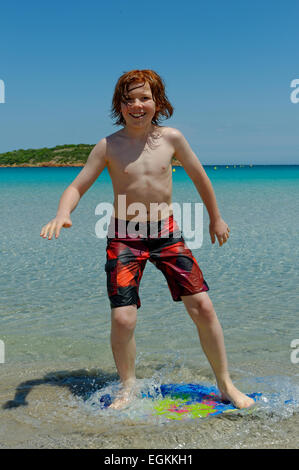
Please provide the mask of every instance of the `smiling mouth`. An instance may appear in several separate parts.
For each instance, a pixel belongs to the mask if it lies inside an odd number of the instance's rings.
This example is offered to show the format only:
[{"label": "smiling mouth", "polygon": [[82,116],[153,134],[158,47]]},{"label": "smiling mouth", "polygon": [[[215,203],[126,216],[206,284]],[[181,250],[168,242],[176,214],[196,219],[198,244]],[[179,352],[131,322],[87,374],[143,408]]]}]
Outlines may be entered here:
[{"label": "smiling mouth", "polygon": [[131,116],[135,119],[139,119],[143,117],[143,115],[144,117],[146,113],[140,113],[136,114],[138,113],[135,114],[129,113],[130,115]]}]

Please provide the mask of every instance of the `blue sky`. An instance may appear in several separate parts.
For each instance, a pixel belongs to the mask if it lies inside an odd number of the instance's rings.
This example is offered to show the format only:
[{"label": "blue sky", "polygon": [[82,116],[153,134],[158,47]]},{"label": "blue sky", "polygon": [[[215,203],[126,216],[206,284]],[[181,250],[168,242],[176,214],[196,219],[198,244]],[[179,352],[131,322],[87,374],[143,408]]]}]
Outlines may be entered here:
[{"label": "blue sky", "polygon": [[274,164],[299,164],[299,105],[291,102],[291,81],[299,78],[299,30],[298,26],[299,0],[259,0],[173,1],[98,0],[22,1],[9,0],[1,3],[0,20],[0,78],[5,82],[5,103],[0,103],[0,152],[23,148],[36,148],[75,143],[94,143],[118,129],[110,119],[111,98],[116,81],[123,72],[136,68],[151,68],[158,72],[166,82],[167,94],[175,109],[173,117],[164,123],[182,131],[203,164],[239,163]]}]

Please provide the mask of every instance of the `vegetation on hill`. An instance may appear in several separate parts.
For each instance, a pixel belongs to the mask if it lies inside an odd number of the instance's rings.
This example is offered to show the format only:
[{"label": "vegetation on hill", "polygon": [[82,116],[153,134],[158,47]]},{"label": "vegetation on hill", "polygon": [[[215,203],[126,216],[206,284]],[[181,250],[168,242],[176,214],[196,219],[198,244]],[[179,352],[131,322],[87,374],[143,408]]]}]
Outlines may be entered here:
[{"label": "vegetation on hill", "polygon": [[[86,144],[72,145],[60,145],[52,148],[30,149],[24,150],[22,149],[0,154],[0,166],[82,166],[85,164],[89,154],[94,146]],[[173,158],[173,164],[175,165],[179,163]]]},{"label": "vegetation on hill", "polygon": [[0,154],[0,165],[11,165],[22,166],[20,165],[40,166],[44,163],[52,163],[54,167],[55,164],[60,165],[80,164],[84,165],[93,146],[94,145],[81,144],[77,145],[62,145],[51,148],[31,149],[24,150],[22,149]]}]

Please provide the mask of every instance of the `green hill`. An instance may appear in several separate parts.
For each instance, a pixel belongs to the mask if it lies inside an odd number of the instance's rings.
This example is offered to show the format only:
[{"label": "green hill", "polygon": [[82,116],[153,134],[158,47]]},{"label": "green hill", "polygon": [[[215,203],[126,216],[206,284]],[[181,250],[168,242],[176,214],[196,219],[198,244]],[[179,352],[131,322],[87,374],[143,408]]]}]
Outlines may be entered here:
[{"label": "green hill", "polygon": [[[0,154],[0,166],[83,166],[85,163],[94,145],[83,144],[75,145],[60,145],[52,148],[30,149],[25,150],[23,149],[13,151]],[[179,163],[173,158],[173,164],[178,165]]]},{"label": "green hill", "polygon": [[25,150],[23,149],[13,151],[0,154],[0,165],[6,165],[23,166],[27,165],[34,166],[42,166],[43,163],[51,163],[51,166],[78,164],[84,165],[90,152],[95,145],[80,144],[78,145],[62,145],[52,148],[30,149]]}]

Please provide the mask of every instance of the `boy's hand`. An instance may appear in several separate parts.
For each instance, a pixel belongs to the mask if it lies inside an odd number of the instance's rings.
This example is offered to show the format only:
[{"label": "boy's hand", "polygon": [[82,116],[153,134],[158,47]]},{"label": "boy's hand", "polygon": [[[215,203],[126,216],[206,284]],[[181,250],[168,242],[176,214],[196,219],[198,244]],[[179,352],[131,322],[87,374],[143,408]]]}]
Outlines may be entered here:
[{"label": "boy's hand", "polygon": [[221,246],[226,242],[229,237],[229,234],[230,230],[224,220],[221,217],[212,222],[210,222],[209,229],[210,234],[212,243],[213,245],[215,242],[217,237],[220,246]]},{"label": "boy's hand", "polygon": [[[46,225],[42,228],[40,235],[44,238],[47,238],[47,235],[49,240],[52,238],[54,232],[55,234],[55,238],[57,239],[60,233],[60,231],[62,227],[69,228],[72,226],[72,222],[69,215],[58,215]],[[48,235],[49,232],[49,237]]]}]

